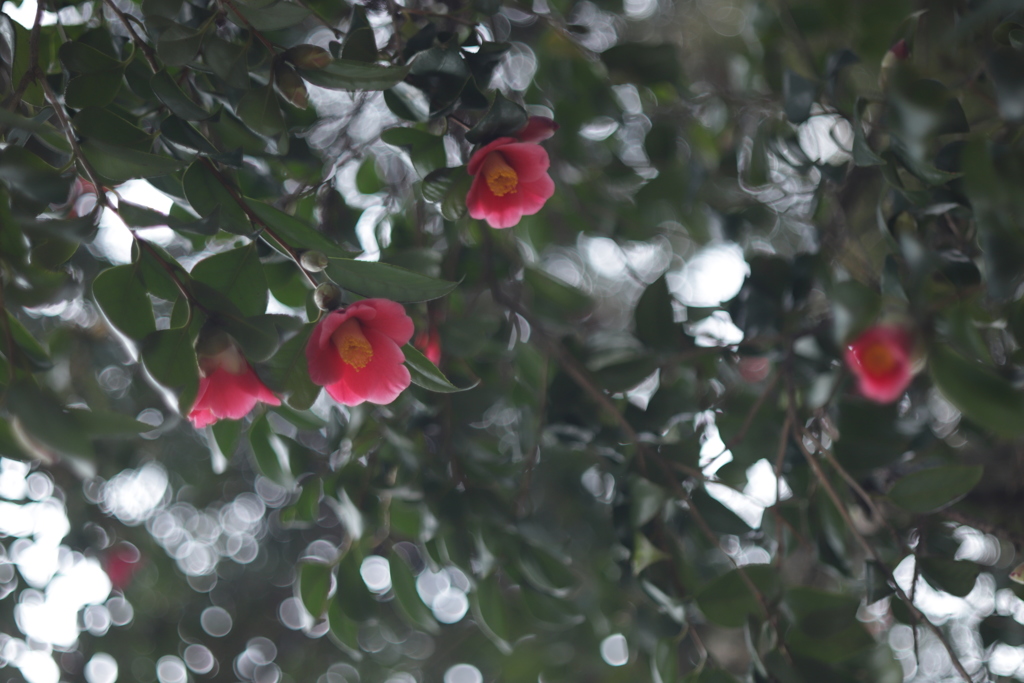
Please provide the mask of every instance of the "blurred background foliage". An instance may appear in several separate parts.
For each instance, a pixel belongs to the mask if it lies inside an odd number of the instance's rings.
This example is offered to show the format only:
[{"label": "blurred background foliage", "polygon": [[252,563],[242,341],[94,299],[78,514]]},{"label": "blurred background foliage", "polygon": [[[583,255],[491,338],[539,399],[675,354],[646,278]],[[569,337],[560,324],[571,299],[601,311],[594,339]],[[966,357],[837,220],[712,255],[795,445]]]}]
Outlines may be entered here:
[{"label": "blurred background foliage", "polygon": [[[1024,198],[1024,7],[1012,0],[533,0],[370,0],[98,0],[7,3],[0,24],[0,667],[33,683],[208,680],[427,683],[649,681],[664,683],[1024,680],[1024,591],[1010,579],[1022,543]],[[416,347],[440,358],[439,369],[407,346],[415,384],[390,406],[338,407],[307,379],[303,349],[318,311],[312,287],[334,281],[352,296],[400,300],[417,323]],[[465,217],[466,163],[475,145],[521,127],[528,114],[553,117],[561,129],[546,143],[557,191],[539,213],[502,232]],[[199,387],[195,343],[203,327],[229,332],[283,405],[197,431],[183,419]],[[878,405],[862,399],[842,361],[845,344],[880,320],[912,330],[918,375],[898,403]]]}]

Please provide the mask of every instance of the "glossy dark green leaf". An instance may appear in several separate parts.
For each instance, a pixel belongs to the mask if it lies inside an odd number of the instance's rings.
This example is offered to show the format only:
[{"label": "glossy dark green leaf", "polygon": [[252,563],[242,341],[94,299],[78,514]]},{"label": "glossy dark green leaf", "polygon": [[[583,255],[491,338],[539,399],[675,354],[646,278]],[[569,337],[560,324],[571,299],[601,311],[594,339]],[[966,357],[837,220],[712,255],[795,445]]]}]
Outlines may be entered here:
[{"label": "glossy dark green leaf", "polygon": [[396,605],[404,618],[413,626],[429,633],[439,633],[439,627],[430,610],[423,602],[416,589],[416,579],[405,559],[399,553],[392,553],[390,559],[390,569],[392,585],[395,595]]},{"label": "glossy dark green leaf", "polygon": [[229,298],[246,317],[265,313],[268,300],[267,280],[263,272],[256,248],[256,243],[252,242],[248,245],[207,257],[195,265],[191,273],[193,278],[214,288]]},{"label": "glossy dark green leaf", "polygon": [[185,162],[171,157],[127,148],[93,139],[88,139],[81,144],[83,153],[95,170],[104,177],[116,183],[122,182],[136,178],[148,178],[167,175],[183,167]]},{"label": "glossy dark green leaf", "polygon": [[496,573],[479,580],[470,596],[471,607],[478,626],[499,651],[506,655],[512,654],[512,646],[510,641],[514,641],[514,635],[511,628],[509,611],[514,604],[504,596]]},{"label": "glossy dark green leaf", "polygon": [[978,627],[983,643],[986,648],[997,642],[1016,647],[1024,646],[1024,625],[1011,616],[1002,616],[993,614],[985,618]]},{"label": "glossy dark green leaf", "polygon": [[206,217],[218,211],[221,229],[236,234],[252,234],[253,228],[245,212],[235,200],[233,195],[223,185],[219,179],[202,160],[195,160],[185,172],[182,183],[186,197],[194,210],[201,216]]},{"label": "glossy dark green leaf", "polygon": [[157,54],[166,66],[183,66],[191,62],[198,52],[203,42],[204,32],[180,24],[172,23],[161,34],[156,43]]},{"label": "glossy dark green leaf", "polygon": [[229,42],[215,36],[210,36],[204,41],[202,49],[205,61],[214,72],[218,76],[233,88],[244,89],[249,87],[250,79],[247,62],[248,44],[238,44]]},{"label": "glossy dark green leaf", "polygon": [[832,663],[846,660],[875,645],[875,641],[856,617],[861,602],[854,596],[826,592],[818,589],[803,587],[793,587],[786,592],[786,603],[793,612],[797,620],[797,626],[786,633],[787,646],[795,653],[820,661]]},{"label": "glossy dark green leaf", "polygon": [[474,388],[476,384],[461,389],[452,384],[436,366],[411,344],[407,344],[401,348],[405,356],[405,361],[410,373],[413,383],[430,391],[441,393],[451,393],[464,391]]},{"label": "glossy dark green leaf", "polygon": [[189,121],[200,121],[208,118],[212,115],[202,107],[191,100],[179,86],[173,77],[165,70],[160,70],[151,77],[150,86],[158,99],[176,116]]},{"label": "glossy dark green leaf", "polygon": [[71,185],[71,178],[61,176],[60,172],[29,151],[21,147],[9,146],[0,151],[0,179],[13,189],[37,201],[48,204],[61,204],[68,198]]},{"label": "glossy dark green leaf", "polygon": [[888,493],[889,499],[902,508],[914,513],[928,513],[948,506],[963,497],[978,484],[984,472],[984,466],[948,465],[923,470],[904,476],[895,483]]},{"label": "glossy dark green leaf", "polygon": [[344,289],[368,298],[384,298],[401,303],[412,303],[432,300],[446,295],[456,288],[459,284],[426,276],[389,264],[330,257],[330,264],[325,272],[335,282]]},{"label": "glossy dark green leaf", "polygon": [[[278,484],[290,489],[295,483],[290,469],[288,448],[284,441],[273,431],[265,414],[261,414],[253,420],[249,430],[249,442],[255,459],[255,463],[260,473]],[[321,610],[314,614],[322,614]]]},{"label": "glossy dark green leaf", "polygon": [[378,54],[374,32],[367,18],[365,9],[358,5],[353,7],[348,29],[340,55],[342,59],[359,62],[373,63],[377,60]]},{"label": "glossy dark green leaf", "polygon": [[112,266],[102,272],[93,280],[93,295],[108,321],[121,332],[130,338],[139,341],[157,329],[152,306],[144,288],[137,264]]},{"label": "glossy dark green leaf", "polygon": [[86,435],[90,437],[126,437],[153,430],[153,426],[135,419],[129,415],[108,411],[101,411],[78,409],[70,409],[70,413],[76,420]]},{"label": "glossy dark green leaf", "polygon": [[933,557],[918,558],[922,576],[934,587],[961,598],[967,596],[973,589],[981,570],[978,564],[967,561]]},{"label": "glossy dark green leaf", "polygon": [[299,564],[298,572],[299,592],[303,604],[307,611],[315,617],[319,617],[327,611],[329,591],[330,592],[334,569],[331,565],[321,562],[306,561]]},{"label": "glossy dark green leaf", "polygon": [[227,13],[230,19],[244,28],[248,28],[246,22],[254,28],[260,31],[273,31],[290,27],[300,23],[310,16],[310,11],[302,5],[284,0],[268,4],[257,4],[249,5],[238,3],[233,4],[233,8],[238,9],[245,21],[240,21],[234,11]]},{"label": "glossy dark green leaf", "polygon": [[680,78],[680,63],[674,44],[647,44],[627,42],[614,46],[599,55],[614,79],[620,82],[630,82],[647,85],[662,83],[676,84]]},{"label": "glossy dark green leaf", "polygon": [[188,414],[197,395],[199,382],[199,370],[194,345],[194,338],[188,326],[174,329],[160,330],[151,333],[142,340],[141,349],[141,356],[148,372],[157,382],[171,389],[177,394],[179,411],[184,415]]},{"label": "glossy dark green leaf", "polygon": [[677,351],[681,349],[682,337],[682,330],[680,325],[674,321],[673,297],[669,291],[666,278],[662,276],[646,288],[638,301],[634,316],[636,335],[644,344],[653,349],[669,351]]},{"label": "glossy dark green leaf", "polygon": [[304,222],[265,203],[248,200],[247,204],[254,214],[288,245],[293,248],[300,249],[311,249],[320,251],[329,256],[346,256],[350,253],[331,241]]},{"label": "glossy dark green leaf", "polygon": [[48,455],[56,454],[90,458],[95,456],[94,449],[80,423],[51,393],[26,380],[19,380],[12,383],[6,390],[6,407],[14,417],[18,419],[20,427],[29,438]]},{"label": "glossy dark green leaf", "polygon": [[286,124],[278,102],[278,98],[272,86],[268,85],[263,87],[248,89],[237,104],[236,112],[240,119],[255,131],[263,135],[274,136],[283,131]]},{"label": "glossy dark green leaf", "polygon": [[403,148],[407,151],[414,167],[421,176],[426,176],[437,169],[445,167],[447,163],[447,155],[445,150],[442,136],[434,135],[411,127],[397,127],[385,130],[381,135],[381,139],[388,144]]},{"label": "glossy dark green leaf", "polygon": [[935,345],[930,349],[929,366],[933,380],[943,395],[969,419],[998,435],[1008,438],[1024,434],[1024,393],[989,368],[977,363],[967,360],[946,346]]},{"label": "glossy dark green leaf", "polygon": [[595,380],[603,389],[615,393],[627,391],[634,388],[660,368],[660,362],[658,358],[648,355],[640,355],[606,365],[597,370],[593,374]]},{"label": "glossy dark green leaf", "polygon": [[783,86],[784,109],[787,119],[792,123],[797,124],[802,123],[810,117],[811,108],[817,96],[818,87],[816,83],[787,68],[784,73]]},{"label": "glossy dark green leaf", "polygon": [[8,310],[6,314],[6,332],[10,334],[10,338],[16,347],[16,349],[31,366],[34,370],[48,370],[54,365],[48,351],[18,319]]},{"label": "glossy dark green leaf", "polygon": [[267,363],[268,375],[266,379],[268,386],[277,393],[283,393],[288,405],[297,410],[306,410],[313,404],[320,392],[320,387],[313,384],[309,378],[305,350],[313,325],[309,324],[294,337],[284,343]]},{"label": "glossy dark green leaf", "polygon": [[503,136],[512,136],[526,125],[528,118],[526,110],[520,105],[505,98],[500,92],[496,92],[493,102],[487,112],[473,128],[466,133],[466,139],[473,144],[484,144],[496,138]]},{"label": "glossy dark green leaf", "polygon": [[[751,592],[739,573],[741,569],[736,569],[723,574],[706,585],[696,595],[697,604],[708,619],[721,626],[729,628],[737,628],[743,626],[749,614],[757,615],[762,613],[756,596]],[[747,565],[742,570],[765,597],[770,600],[777,596],[781,589],[780,579],[775,568],[767,565]]]},{"label": "glossy dark green leaf", "polygon": [[121,62],[93,47],[83,42],[75,40],[62,44],[58,51],[59,59],[69,71],[81,74],[90,74],[122,70],[123,66]]},{"label": "glossy dark green leaf", "polygon": [[306,69],[299,69],[300,75],[307,81],[320,87],[337,90],[387,90],[402,81],[409,73],[410,66],[382,66],[340,59],[333,61],[323,69],[314,70]]},{"label": "glossy dark green leaf", "polygon": [[88,107],[78,112],[71,121],[74,128],[82,138],[97,140],[104,143],[143,152],[148,152],[152,150],[153,135],[141,129],[119,116],[107,110],[96,107]]}]

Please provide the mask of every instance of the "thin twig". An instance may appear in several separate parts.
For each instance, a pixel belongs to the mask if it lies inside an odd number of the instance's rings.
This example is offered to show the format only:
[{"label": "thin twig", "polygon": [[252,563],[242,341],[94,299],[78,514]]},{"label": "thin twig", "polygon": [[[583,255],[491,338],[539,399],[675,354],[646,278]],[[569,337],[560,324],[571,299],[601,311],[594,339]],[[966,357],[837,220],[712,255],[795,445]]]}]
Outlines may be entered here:
[{"label": "thin twig", "polygon": [[133,42],[142,51],[144,56],[152,71],[155,73],[160,70],[155,58],[155,52],[138,34],[133,27],[125,14],[114,4],[113,0],[103,0],[106,4],[119,19],[129,33]]},{"label": "thin twig", "polygon": [[[874,559],[880,568],[885,572],[886,578],[891,584],[899,599],[904,602],[914,618],[920,620],[939,640],[946,650],[956,671],[966,683],[973,683],[971,676],[962,665],[946,635],[917,608],[911,599],[897,583],[893,574],[878,552],[857,529],[844,504],[822,469],[820,464],[806,446],[798,430],[794,429],[794,438],[801,452],[811,467],[816,478],[823,487],[851,533],[867,555]],[[795,393],[790,386],[789,411],[792,417],[791,423],[795,428]]]},{"label": "thin twig", "polygon": [[30,66],[23,75],[9,101],[4,103],[4,107],[13,111],[17,109],[20,104],[25,91],[30,83],[42,76],[39,66],[39,40],[43,10],[43,0],[38,0],[34,22],[31,30],[29,42]]},{"label": "thin twig", "polygon": [[99,180],[99,176],[92,167],[79,146],[76,135],[56,95],[45,78],[39,80],[47,99],[50,103],[60,122],[73,153],[74,157],[81,166],[96,189],[98,203],[104,207],[110,207],[111,205],[105,189]]},{"label": "thin twig", "polygon": [[201,161],[211,172],[222,186],[255,226],[259,226],[263,235],[269,235],[294,262],[315,289],[319,284],[309,271],[302,266],[301,255],[283,239],[261,218],[251,209],[236,189],[215,166],[211,160],[205,157],[198,157]]}]

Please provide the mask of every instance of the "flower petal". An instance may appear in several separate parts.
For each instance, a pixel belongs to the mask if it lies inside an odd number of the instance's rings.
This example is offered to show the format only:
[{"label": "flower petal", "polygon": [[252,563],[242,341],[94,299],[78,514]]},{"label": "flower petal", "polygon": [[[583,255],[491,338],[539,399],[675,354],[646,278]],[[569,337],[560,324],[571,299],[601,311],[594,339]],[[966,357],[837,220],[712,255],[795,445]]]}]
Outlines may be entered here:
[{"label": "flower petal", "polygon": [[520,184],[531,182],[546,174],[550,166],[550,161],[547,151],[542,147],[536,144],[520,143],[504,145],[499,151],[509,165],[515,170]]},{"label": "flower petal", "polygon": [[551,137],[558,130],[559,126],[553,119],[547,117],[537,116],[530,116],[527,123],[515,136],[522,142],[535,143]]},{"label": "flower petal", "polygon": [[373,357],[366,367],[357,372],[347,367],[344,382],[352,392],[370,402],[383,405],[390,403],[412,382],[408,369],[404,365],[405,356],[395,342],[382,333],[371,328],[363,330],[373,349]]},{"label": "flower petal", "polygon": [[495,140],[474,152],[467,167],[468,174],[477,176],[487,156],[493,151],[507,145],[517,143],[516,138],[506,137],[502,137]]}]

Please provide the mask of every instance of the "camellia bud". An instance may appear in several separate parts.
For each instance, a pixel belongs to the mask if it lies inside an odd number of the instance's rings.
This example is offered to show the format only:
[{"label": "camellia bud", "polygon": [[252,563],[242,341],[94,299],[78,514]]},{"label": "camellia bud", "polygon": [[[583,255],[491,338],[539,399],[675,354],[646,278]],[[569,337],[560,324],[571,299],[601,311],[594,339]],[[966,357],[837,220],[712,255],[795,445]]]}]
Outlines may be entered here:
[{"label": "camellia bud", "polygon": [[284,54],[284,58],[299,68],[304,69],[318,70],[322,69],[332,62],[332,57],[330,52],[320,47],[308,44],[303,44],[288,49]]},{"label": "camellia bud", "polygon": [[277,63],[274,68],[274,84],[279,93],[289,102],[300,109],[306,109],[309,103],[308,92],[303,80],[294,69],[284,63]]},{"label": "camellia bud", "polygon": [[327,282],[319,285],[314,293],[314,301],[320,310],[329,311],[336,309],[342,305],[343,301],[343,294],[341,288],[333,282]]},{"label": "camellia bud", "polygon": [[302,253],[300,261],[302,268],[309,272],[319,272],[324,270],[329,264],[328,257],[320,251],[310,250]]}]

